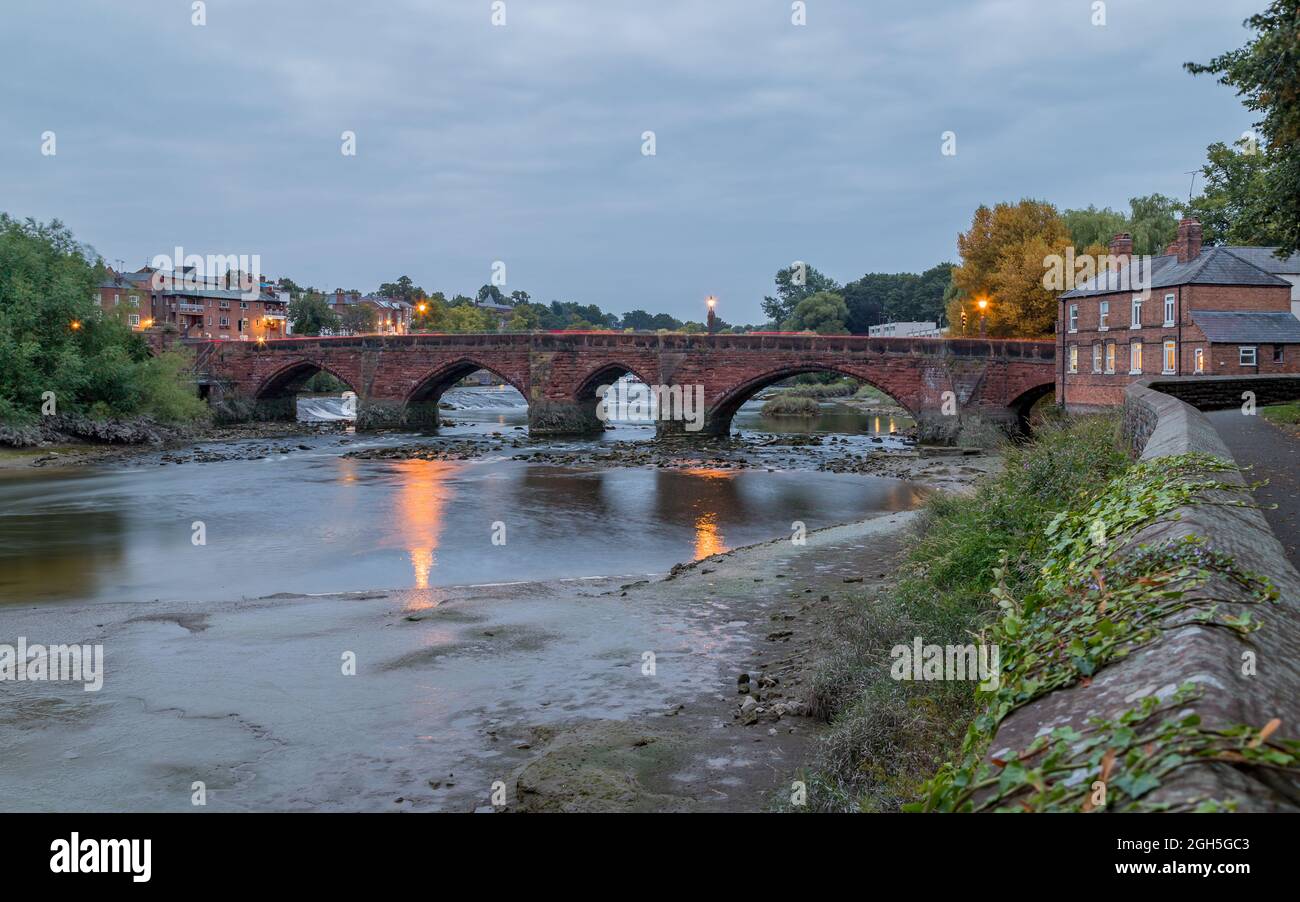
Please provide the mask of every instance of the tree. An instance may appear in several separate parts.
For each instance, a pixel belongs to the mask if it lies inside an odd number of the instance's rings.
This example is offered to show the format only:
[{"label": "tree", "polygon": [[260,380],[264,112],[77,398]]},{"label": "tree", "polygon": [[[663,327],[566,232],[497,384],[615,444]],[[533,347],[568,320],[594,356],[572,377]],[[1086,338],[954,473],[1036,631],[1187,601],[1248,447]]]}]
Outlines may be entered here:
[{"label": "tree", "polygon": [[1065,222],[1051,204],[1026,198],[1016,204],[999,203],[992,209],[982,205],[976,211],[969,231],[957,236],[962,263],[951,271],[955,291],[950,293],[948,321],[959,326],[963,309],[972,317],[970,331],[977,329],[978,316],[973,303],[982,296],[988,300],[987,325],[989,334],[1003,336],[1035,336],[1051,333],[1056,314],[1056,294],[1044,286],[1044,258],[1063,254],[1073,241]]},{"label": "tree", "polygon": [[376,313],[375,309],[365,304],[353,304],[347,306],[339,317],[341,328],[346,332],[353,334],[362,334],[374,332],[376,325]]},{"label": "tree", "polygon": [[175,352],[152,357],[143,338],[126,324],[126,308],[102,313],[92,298],[96,285],[106,277],[106,269],[90,247],[82,244],[57,219],[45,225],[31,219],[19,222],[0,212],[0,423],[23,426],[37,421],[49,401],[56,413],[83,413],[97,418],[145,413],[165,422],[187,421],[205,416],[208,410],[193,388],[189,352]]},{"label": "tree", "polygon": [[530,302],[530,296],[528,292],[521,290],[511,291],[510,298],[511,303],[515,305],[522,304],[526,304]]},{"label": "tree", "polygon": [[314,336],[327,332],[337,331],[341,325],[339,317],[330,306],[322,295],[313,293],[303,295],[289,302],[289,319],[294,334]]},{"label": "tree", "polygon": [[515,305],[508,323],[508,330],[512,332],[526,332],[535,330],[540,327],[541,318],[534,306],[525,301]]},{"label": "tree", "polygon": [[400,299],[410,302],[425,294],[422,288],[415,285],[409,276],[402,275],[395,282],[383,283],[379,286],[378,292],[381,296]]},{"label": "tree", "polygon": [[[1124,230],[1130,233],[1134,241],[1133,252],[1138,255],[1161,255],[1177,235],[1178,222],[1183,209],[1177,201],[1159,193],[1130,199],[1130,214]],[[1095,243],[1108,247],[1111,235]]]},{"label": "tree", "polygon": [[783,329],[789,331],[802,331],[809,330],[822,334],[846,334],[848,330],[846,324],[849,313],[843,297],[835,292],[822,291],[800,300],[792,315],[783,325]]},{"label": "tree", "polygon": [[766,296],[762,303],[763,312],[774,322],[781,322],[789,318],[800,301],[819,292],[827,291],[836,292],[840,290],[840,285],[811,266],[803,264],[782,269],[777,272],[774,280],[776,285],[777,297]]},{"label": "tree", "polygon": [[1184,67],[1193,74],[1218,74],[1220,83],[1236,88],[1247,108],[1263,116],[1254,125],[1264,140],[1265,171],[1258,181],[1258,202],[1262,209],[1273,211],[1267,234],[1275,239],[1283,256],[1300,251],[1300,0],[1274,0],[1264,11],[1245,20],[1246,26],[1255,30],[1255,37],[1243,47],[1224,53],[1206,64],[1188,63]]},{"label": "tree", "polygon": [[416,300],[412,315],[411,330],[416,331],[442,331],[448,307],[444,296],[440,291]]},{"label": "tree", "polygon": [[1092,204],[1084,209],[1065,210],[1062,217],[1071,236],[1076,251],[1094,245],[1108,246],[1113,237],[1118,233],[1128,231],[1129,224],[1126,216],[1108,207],[1099,209]]},{"label": "tree", "polygon": [[492,332],[496,331],[496,319],[487,311],[470,304],[462,304],[448,308],[443,319],[441,330],[455,333]]},{"label": "tree", "polygon": [[1277,211],[1267,204],[1269,164],[1265,156],[1245,140],[1238,140],[1237,151],[1218,141],[1207,148],[1207,161],[1200,171],[1204,177],[1203,191],[1188,204],[1188,212],[1202,223],[1204,243],[1216,245],[1283,245],[1286,239],[1277,219]]}]

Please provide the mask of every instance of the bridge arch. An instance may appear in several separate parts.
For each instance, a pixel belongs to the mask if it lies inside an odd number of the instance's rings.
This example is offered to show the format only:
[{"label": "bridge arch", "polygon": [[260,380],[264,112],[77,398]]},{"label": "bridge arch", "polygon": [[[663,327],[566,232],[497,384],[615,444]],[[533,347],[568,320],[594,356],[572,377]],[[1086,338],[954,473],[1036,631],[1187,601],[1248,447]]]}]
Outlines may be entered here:
[{"label": "bridge arch", "polygon": [[780,367],[751,378],[726,391],[712,403],[707,413],[706,430],[711,434],[725,436],[730,433],[732,420],[741,406],[765,388],[796,376],[812,373],[831,373],[842,376],[867,384],[888,396],[914,418],[918,415],[900,395],[882,380],[873,379],[857,369],[829,364],[801,364]]},{"label": "bridge arch", "polygon": [[286,364],[265,377],[254,392],[253,398],[258,419],[295,420],[297,416],[296,397],[308,381],[320,372],[326,372],[346,385],[351,392],[357,393],[355,381],[345,374],[318,360],[307,358],[298,358]]},{"label": "bridge arch", "polygon": [[300,358],[289,363],[264,378],[254,393],[255,400],[267,400],[295,394],[308,381],[319,372],[326,372],[347,385],[354,393],[356,388],[352,380],[342,373],[322,362],[305,358]]},{"label": "bridge arch", "polygon": [[1010,401],[1007,406],[1015,413],[1021,431],[1028,431],[1030,411],[1039,400],[1055,391],[1055,381],[1050,381],[1032,386]]},{"label": "bridge arch", "polygon": [[496,367],[477,358],[463,357],[451,362],[442,363],[419,379],[403,400],[402,404],[401,421],[403,425],[426,427],[436,427],[440,421],[439,404],[444,392],[469,375],[479,370],[486,370],[512,387],[522,395],[527,403],[528,395],[526,388]]}]

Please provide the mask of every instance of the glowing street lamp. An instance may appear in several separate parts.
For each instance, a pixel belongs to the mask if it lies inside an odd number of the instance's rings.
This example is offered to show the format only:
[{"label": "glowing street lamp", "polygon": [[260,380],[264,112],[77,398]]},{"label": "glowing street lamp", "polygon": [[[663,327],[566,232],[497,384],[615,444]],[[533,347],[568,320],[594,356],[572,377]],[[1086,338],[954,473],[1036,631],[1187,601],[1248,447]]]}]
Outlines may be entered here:
[{"label": "glowing street lamp", "polygon": [[715,296],[710,295],[706,298],[706,302],[708,310],[707,315],[707,333],[711,335],[715,333],[716,327],[716,318],[715,309],[717,301]]},{"label": "glowing street lamp", "polygon": [[980,334],[982,338],[986,335],[986,313],[989,303],[987,297],[981,297],[976,301],[980,314]]},{"label": "glowing street lamp", "polygon": [[82,323],[78,320],[75,319],[70,322],[70,327],[73,331],[77,331],[81,329]]}]

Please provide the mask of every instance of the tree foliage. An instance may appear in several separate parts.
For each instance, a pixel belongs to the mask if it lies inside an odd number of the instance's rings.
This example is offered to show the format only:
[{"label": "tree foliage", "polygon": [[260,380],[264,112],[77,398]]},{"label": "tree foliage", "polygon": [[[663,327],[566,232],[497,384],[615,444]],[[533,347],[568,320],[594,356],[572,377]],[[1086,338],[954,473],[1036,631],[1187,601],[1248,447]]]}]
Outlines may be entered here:
[{"label": "tree foliage", "polygon": [[809,330],[822,334],[845,334],[849,331],[846,325],[849,314],[844,298],[839,294],[829,291],[822,291],[804,298],[798,302],[792,314],[782,325],[783,329],[789,331],[802,331]]},{"label": "tree foliage", "polygon": [[1300,250],[1300,0],[1275,0],[1262,12],[1247,19],[1245,24],[1256,34],[1245,46],[1222,54],[1206,64],[1186,63],[1186,69],[1193,74],[1217,74],[1221,83],[1236,89],[1247,108],[1263,117],[1254,124],[1263,139],[1263,171],[1247,180],[1255,192],[1255,200],[1243,206],[1252,223],[1241,230],[1251,232],[1257,228],[1286,255]]},{"label": "tree foliage", "polygon": [[93,290],[107,272],[91,248],[82,244],[57,219],[44,225],[31,219],[19,222],[0,212],[0,421],[23,424],[36,421],[47,398],[53,398],[55,413],[78,413],[99,417],[146,414],[165,422],[189,421],[205,415],[206,408],[193,387],[188,355],[180,351],[152,358],[145,341],[126,324],[125,310],[103,314],[93,299]]},{"label": "tree foliage", "polygon": [[308,293],[290,301],[288,314],[293,333],[300,335],[315,336],[339,330],[341,326],[340,319],[322,294]]},{"label": "tree foliage", "polygon": [[840,291],[840,285],[834,280],[826,276],[810,265],[802,264],[798,266],[792,266],[779,270],[775,275],[776,297],[766,296],[762,303],[762,309],[772,322],[781,323],[791,317],[800,301],[824,291],[836,292]]},{"label": "tree foliage", "polygon": [[980,315],[974,304],[980,298],[987,298],[986,324],[988,334],[996,336],[1038,336],[1051,333],[1056,315],[1056,294],[1043,286],[1044,257],[1063,253],[1074,242],[1064,220],[1053,205],[1027,198],[1016,204],[1000,203],[991,209],[982,205],[976,211],[969,231],[957,236],[962,263],[953,270],[948,316],[956,332],[960,334],[963,309],[968,314],[968,333],[976,332]]}]

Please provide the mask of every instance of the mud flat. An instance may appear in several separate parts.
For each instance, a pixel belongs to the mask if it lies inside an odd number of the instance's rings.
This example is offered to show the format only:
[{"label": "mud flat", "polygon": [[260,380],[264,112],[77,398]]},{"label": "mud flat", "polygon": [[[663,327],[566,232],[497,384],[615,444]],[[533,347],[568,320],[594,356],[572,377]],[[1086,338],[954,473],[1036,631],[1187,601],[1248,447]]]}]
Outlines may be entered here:
[{"label": "mud flat", "polygon": [[[192,810],[192,785],[205,784],[208,810],[470,810],[490,808],[493,784],[505,784],[508,810],[749,810],[766,808],[802,761],[819,727],[799,709],[806,666],[814,654],[817,629],[846,594],[888,578],[912,513],[898,513],[809,533],[805,546],[784,539],[709,557],[663,576],[185,603],[146,601],[90,605],[8,606],[0,611],[0,642],[97,643],[104,646],[104,684],[97,693],[67,682],[10,682],[0,722],[0,797],[6,810]],[[752,687],[742,696],[736,680],[747,673]],[[344,673],[347,657],[356,660],[355,676]],[[756,699],[749,711],[739,711],[746,694]]]}]

